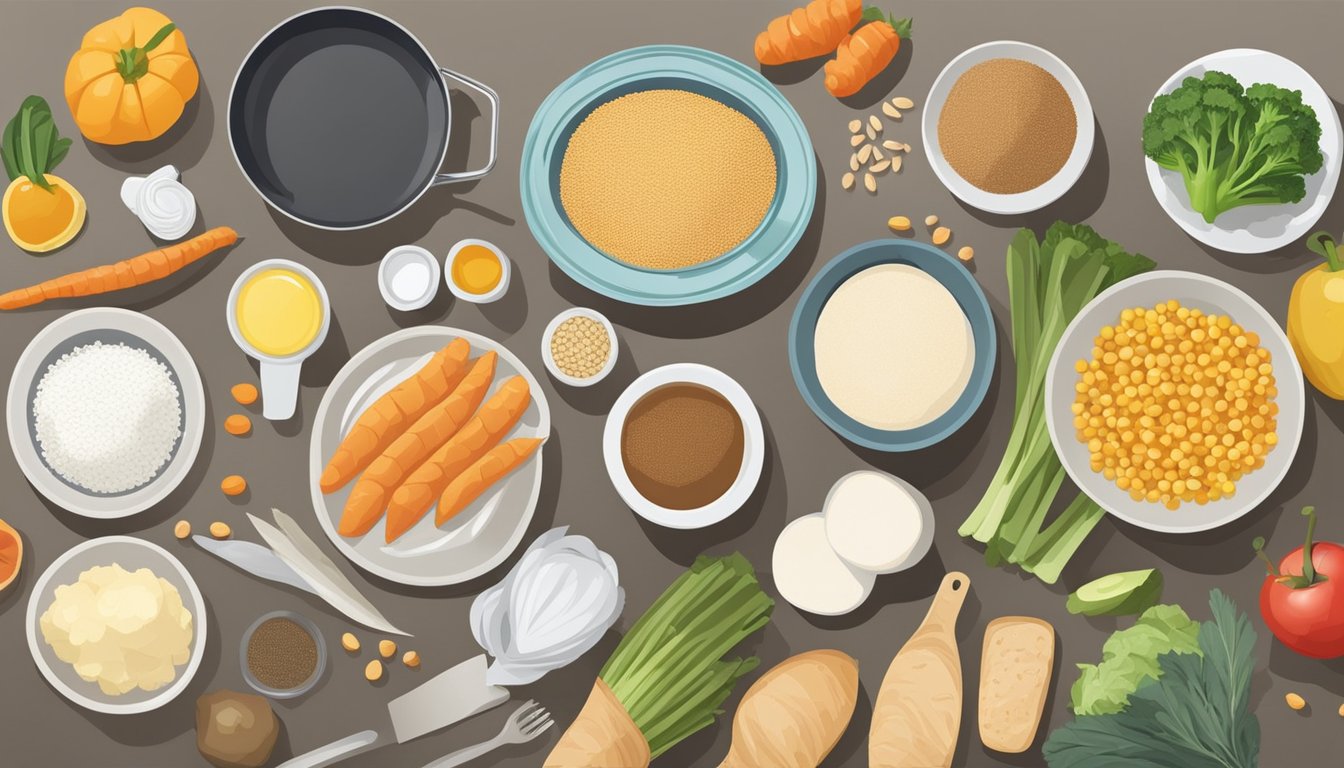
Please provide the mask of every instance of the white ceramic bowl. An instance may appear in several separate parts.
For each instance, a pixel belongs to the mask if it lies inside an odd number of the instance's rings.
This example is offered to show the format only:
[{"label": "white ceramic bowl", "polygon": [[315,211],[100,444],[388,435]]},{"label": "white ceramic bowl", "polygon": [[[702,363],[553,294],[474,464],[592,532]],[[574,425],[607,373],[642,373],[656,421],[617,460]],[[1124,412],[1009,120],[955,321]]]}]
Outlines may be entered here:
[{"label": "white ceramic bowl", "polygon": [[[381,296],[388,306],[399,311],[412,311],[427,306],[436,296],[441,276],[441,268],[437,259],[426,249],[412,245],[402,245],[389,250],[380,263],[378,274],[378,283]],[[393,291],[392,284],[395,273],[399,270],[418,263],[423,265],[428,272],[426,284],[422,294],[412,299],[403,299]]]},{"label": "white ceramic bowl", "polygon": [[[747,392],[733,379],[717,369],[699,364],[683,363],[664,366],[650,371],[637,378],[616,400],[606,422],[603,435],[603,455],[608,474],[622,499],[640,516],[656,524],[677,529],[702,528],[724,520],[746,503],[758,484],[763,466],[765,450],[764,431],[759,413]],[[721,497],[702,507],[686,510],[674,510],[655,504],[642,496],[635,488],[626,471],[621,453],[621,438],[625,422],[633,406],[652,391],[664,386],[679,383],[695,384],[713,390],[728,400],[739,416],[744,430],[744,453],[737,478]]]},{"label": "white ceramic bowl", "polygon": [[1262,253],[1295,243],[1313,229],[1331,201],[1339,179],[1344,148],[1344,137],[1339,116],[1331,99],[1317,81],[1295,63],[1277,54],[1251,49],[1234,49],[1214,53],[1190,63],[1171,76],[1159,89],[1155,97],[1175,90],[1186,77],[1200,77],[1211,69],[1234,76],[1245,88],[1257,83],[1270,83],[1292,90],[1301,90],[1303,102],[1314,109],[1322,129],[1321,146],[1324,162],[1320,171],[1306,178],[1306,195],[1299,203],[1242,206],[1223,213],[1211,224],[1191,208],[1182,177],[1178,172],[1163,169],[1145,156],[1147,177],[1153,193],[1168,216],[1192,238],[1219,250],[1237,253]]},{"label": "white ceramic bowl", "polygon": [[[974,46],[952,59],[937,77],[925,101],[921,122],[922,139],[929,164],[942,184],[959,199],[978,209],[997,214],[1021,214],[1037,210],[1057,200],[1075,184],[1085,169],[1093,151],[1095,127],[1093,113],[1086,91],[1075,73],[1059,58],[1045,49],[1018,41],[995,41]],[[1077,120],[1077,129],[1074,147],[1066,162],[1052,178],[1037,188],[1016,194],[997,194],[982,190],[962,178],[943,157],[938,138],[938,122],[945,102],[954,84],[971,67],[989,60],[1002,58],[1021,60],[1037,65],[1055,77],[1071,99]]]},{"label": "white ceramic bowl", "polygon": [[[1306,394],[1302,371],[1282,329],[1264,308],[1240,290],[1224,282],[1200,274],[1177,271],[1156,271],[1128,279],[1105,291],[1079,313],[1066,330],[1052,358],[1046,380],[1047,420],[1050,437],[1067,473],[1077,485],[1109,513],[1135,526],[1162,533],[1195,533],[1228,524],[1256,508],[1280,484],[1291,466],[1301,438],[1306,408]],[[1124,308],[1153,307],[1156,303],[1176,299],[1181,305],[1227,316],[1247,330],[1259,335],[1262,347],[1270,353],[1278,390],[1277,445],[1268,455],[1264,466],[1243,476],[1236,484],[1236,494],[1202,506],[1188,503],[1173,512],[1161,504],[1132,500],[1128,493],[1090,468],[1088,447],[1076,438],[1071,410],[1078,375],[1073,365],[1079,359],[1090,359],[1094,340],[1101,327],[1115,324]]]},{"label": "white ceramic bowl", "polygon": [[[443,271],[444,280],[454,296],[460,299],[471,303],[484,304],[496,301],[507,292],[511,277],[511,264],[505,253],[497,246],[487,241],[478,239],[463,239],[452,246],[445,259]],[[494,253],[500,261],[502,273],[498,283],[493,289],[483,294],[475,294],[467,292],[455,284],[452,277],[452,265],[459,252],[464,248],[472,245],[485,247]]]},{"label": "white ceramic bowl", "polygon": [[[102,713],[122,715],[149,712],[169,703],[186,689],[201,664],[206,644],[208,619],[204,600],[193,578],[177,558],[159,546],[144,540],[127,536],[108,536],[82,542],[61,555],[38,577],[29,599],[26,620],[26,631],[29,649],[36,665],[47,682],[68,700],[84,708]],[[134,690],[120,696],[111,696],[102,692],[97,683],[82,680],[70,664],[60,660],[42,637],[39,622],[40,616],[53,603],[57,586],[75,583],[82,572],[96,566],[107,566],[115,563],[130,571],[148,568],[179,590],[184,606],[192,613],[193,629],[189,659],[185,665],[176,668],[177,675],[171,683],[155,691]]]},{"label": "white ceramic bowl", "polygon": [[[70,313],[50,323],[31,340],[15,364],[6,401],[7,432],[14,456],[25,477],[42,495],[61,508],[84,517],[106,519],[125,517],[157,505],[186,478],[196,459],[204,432],[205,408],[204,388],[194,361],[182,342],[166,327],[144,314],[117,308],[91,308]],[[182,414],[181,436],[167,464],[147,483],[130,491],[114,494],[97,494],[78,487],[57,476],[41,458],[33,427],[32,397],[37,383],[56,357],[96,341],[119,343],[143,349],[168,366],[179,389]]]},{"label": "white ceramic bowl", "polygon": [[[592,309],[576,307],[563,311],[550,321],[543,334],[541,344],[541,353],[545,366],[552,376],[562,383],[577,387],[592,386],[605,378],[615,366],[619,351],[619,342],[614,326],[603,314]],[[551,353],[550,344],[551,338],[562,323],[573,317],[587,317],[599,322],[606,332],[610,346],[609,356],[602,368],[593,376],[586,378],[573,377],[561,371]]]}]

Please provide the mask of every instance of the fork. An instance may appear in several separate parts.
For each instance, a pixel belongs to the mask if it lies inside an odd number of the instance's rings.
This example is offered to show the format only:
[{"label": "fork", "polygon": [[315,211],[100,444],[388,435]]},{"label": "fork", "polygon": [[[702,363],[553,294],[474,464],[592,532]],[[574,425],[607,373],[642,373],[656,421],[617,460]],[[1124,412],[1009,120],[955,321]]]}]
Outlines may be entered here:
[{"label": "fork", "polygon": [[526,743],[538,737],[553,725],[554,721],[548,711],[533,700],[528,700],[511,715],[498,735],[487,741],[454,752],[428,764],[423,768],[455,768],[505,745]]}]

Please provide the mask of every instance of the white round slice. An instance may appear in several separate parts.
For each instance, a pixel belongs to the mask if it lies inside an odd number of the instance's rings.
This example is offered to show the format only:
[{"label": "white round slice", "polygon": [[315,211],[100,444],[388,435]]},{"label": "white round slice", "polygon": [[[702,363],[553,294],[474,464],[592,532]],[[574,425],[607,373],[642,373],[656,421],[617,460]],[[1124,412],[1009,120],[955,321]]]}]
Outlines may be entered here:
[{"label": "white round slice", "polygon": [[933,539],[934,521],[930,503],[918,490],[896,477],[878,471],[864,470],[844,475],[832,488],[823,507],[826,537],[837,555],[855,567],[878,574],[892,573],[912,567],[928,553]]},{"label": "white round slice", "polygon": [[875,574],[855,569],[839,557],[828,543],[822,513],[815,513],[797,519],[787,525],[776,540],[772,558],[772,568],[776,588],[783,598],[799,609],[811,613],[830,616],[846,614],[861,605],[871,592],[875,581]]}]

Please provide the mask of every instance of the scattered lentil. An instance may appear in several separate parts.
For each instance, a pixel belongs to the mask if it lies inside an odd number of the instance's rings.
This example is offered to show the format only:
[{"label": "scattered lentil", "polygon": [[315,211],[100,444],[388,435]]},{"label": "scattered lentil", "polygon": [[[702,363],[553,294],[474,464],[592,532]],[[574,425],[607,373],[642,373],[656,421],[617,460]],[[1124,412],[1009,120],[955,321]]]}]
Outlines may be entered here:
[{"label": "scattered lentil", "polygon": [[253,404],[257,401],[259,394],[256,386],[249,383],[240,383],[231,387],[230,391],[232,396],[236,402],[244,406]]},{"label": "scattered lentil", "polygon": [[341,644],[344,650],[352,653],[360,651],[361,644],[358,638],[352,632],[344,632],[341,638]]},{"label": "scattered lentil", "polygon": [[318,652],[315,638],[299,623],[289,618],[275,617],[261,623],[249,638],[246,652],[248,669],[257,680],[269,688],[282,691],[295,689],[308,681],[317,670]]},{"label": "scattered lentil", "polygon": [[409,668],[419,668],[421,661],[417,652],[413,650],[408,650],[403,654],[402,659],[404,665]]},{"label": "scattered lentil", "polygon": [[227,496],[237,496],[246,491],[247,487],[246,479],[239,475],[228,475],[221,482],[221,491]]},{"label": "scattered lentil", "polygon": [[925,217],[924,221],[925,227],[934,227],[939,222],[939,217],[931,214]]},{"label": "scattered lentil", "polygon": [[881,143],[883,147],[889,150],[897,151],[903,149],[904,145],[900,142],[893,140],[885,140]]},{"label": "scattered lentil", "polygon": [[397,648],[396,644],[393,640],[384,639],[379,642],[379,653],[384,658],[390,658],[395,655]]},{"label": "scattered lentil", "polygon": [[1020,193],[1040,187],[1061,169],[1072,152],[1077,132],[1077,118],[1071,99],[1055,77],[1034,63],[999,57],[972,66],[957,79],[947,97],[938,120],[938,138],[943,157],[961,177],[979,189],[996,194]]},{"label": "scattered lentil", "polygon": [[607,363],[611,354],[611,342],[606,329],[597,319],[580,315],[566,319],[557,327],[550,340],[549,347],[552,358],[562,373],[577,379],[586,379],[597,375]]},{"label": "scattered lentil", "polygon": [[1208,314],[1173,300],[1149,308],[1124,309],[1116,325],[1100,328],[1089,360],[1078,360],[1074,366],[1079,376],[1072,411],[1077,439],[1088,446],[1091,468],[1129,493],[1133,500],[1160,503],[1175,511],[1184,502],[1203,504],[1232,495],[1241,476],[1264,465],[1265,458],[1277,443],[1277,388],[1269,352],[1260,347],[1258,335],[1244,330],[1225,315]]},{"label": "scattered lentil", "polygon": [[872,145],[872,159],[875,161],[880,161],[884,159],[884,155],[876,145]]},{"label": "scattered lentil", "polygon": [[647,269],[681,269],[704,263],[736,247],[755,231],[773,201],[777,184],[776,157],[763,131],[750,117],[718,101],[686,90],[656,89],[629,93],[598,106],[577,126],[568,142],[560,168],[559,191],[563,208],[578,233],[596,248],[622,262]]},{"label": "scattered lentil", "polygon": [[871,193],[875,193],[877,189],[875,176],[871,173],[864,173],[864,180],[865,188]]},{"label": "scattered lentil", "polygon": [[914,109],[915,104],[912,100],[906,97],[898,97],[891,99],[891,104],[898,109]]},{"label": "scattered lentil", "polygon": [[974,249],[970,246],[963,246],[958,250],[957,255],[960,260],[965,261],[969,261],[973,259],[974,255]]},{"label": "scattered lentil", "polygon": [[865,135],[861,134],[856,134],[855,136],[851,137],[850,142],[851,146],[856,147],[863,143],[866,139]]},{"label": "scattered lentil", "polygon": [[252,425],[250,418],[242,414],[232,414],[225,419],[224,424],[224,428],[227,433],[231,435],[238,436],[246,435],[251,431]]},{"label": "scattered lentil", "polygon": [[909,231],[911,228],[911,223],[908,217],[902,216],[894,216],[889,219],[887,223],[889,228],[894,231],[899,232]]},{"label": "scattered lentil", "polygon": [[902,112],[890,103],[884,103],[881,110],[889,117],[894,120],[900,120],[902,117]]},{"label": "scattered lentil", "polygon": [[867,138],[871,141],[876,140],[877,136],[877,130],[870,126],[866,130],[866,134]]},{"label": "scattered lentil", "polygon": [[892,164],[892,160],[883,160],[870,166],[869,171],[874,174],[879,174],[888,170]]},{"label": "scattered lentil", "polygon": [[841,183],[843,189],[848,190],[853,189],[855,178],[855,173],[846,173],[842,176]]},{"label": "scattered lentil", "polygon": [[933,232],[931,238],[932,244],[940,246],[948,242],[951,236],[951,230],[945,226],[938,226]]},{"label": "scattered lentil", "polygon": [[1299,711],[1305,708],[1306,702],[1303,697],[1296,693],[1291,692],[1285,695],[1285,700],[1289,708],[1296,711]]},{"label": "scattered lentil", "polygon": [[876,115],[871,115],[869,118],[869,127],[875,132],[880,132],[884,129],[881,121]]},{"label": "scattered lentil", "polygon": [[854,119],[849,122],[848,126],[850,133],[855,134],[859,133],[862,129],[863,125],[862,121],[858,119]]},{"label": "scattered lentil", "polygon": [[223,522],[216,521],[210,524],[209,529],[211,536],[217,539],[228,539],[231,535],[231,529],[229,525]]},{"label": "scattered lentil", "polygon": [[182,540],[190,536],[191,532],[191,524],[185,520],[179,520],[175,525],[173,530],[175,538]]},{"label": "scattered lentil", "polygon": [[899,172],[903,164],[903,160],[901,156],[893,156],[891,160],[891,172],[894,173]]},{"label": "scattered lentil", "polygon": [[374,659],[367,663],[364,672],[365,679],[371,682],[375,682],[382,678],[383,674],[383,665],[380,660]]},{"label": "scattered lentil", "polygon": [[860,162],[857,153],[852,153],[850,159],[850,170],[856,172],[860,169]]},{"label": "scattered lentil", "polygon": [[860,162],[860,163],[867,164],[872,156],[873,145],[869,144],[866,144],[858,151],[857,156]]}]

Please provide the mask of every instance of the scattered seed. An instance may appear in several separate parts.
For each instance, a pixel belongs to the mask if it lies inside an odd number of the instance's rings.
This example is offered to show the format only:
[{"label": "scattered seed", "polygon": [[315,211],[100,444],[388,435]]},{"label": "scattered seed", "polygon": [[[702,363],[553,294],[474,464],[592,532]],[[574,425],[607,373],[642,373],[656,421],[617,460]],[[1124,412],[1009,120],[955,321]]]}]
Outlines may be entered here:
[{"label": "scattered seed", "polygon": [[924,218],[924,223],[926,227],[933,227],[939,222],[939,217],[935,215],[929,215]]},{"label": "scattered seed", "polygon": [[375,682],[382,678],[383,674],[383,666],[380,660],[375,659],[369,662],[366,666],[364,672],[365,679],[371,682]]},{"label": "scattered seed", "polygon": [[396,653],[397,647],[395,642],[391,640],[386,639],[379,641],[379,653],[384,658],[390,658]]},{"label": "scattered seed", "polygon": [[854,173],[845,173],[843,176],[841,181],[843,189],[848,190],[854,186],[855,177]]},{"label": "scattered seed", "polygon": [[903,147],[903,143],[893,140],[885,140],[882,144],[883,147],[889,150],[900,151]]},{"label": "scattered seed", "polygon": [[909,218],[904,216],[895,216],[888,219],[887,225],[892,231],[899,232],[909,231],[911,228],[911,223]]},{"label": "scattered seed", "polygon": [[895,107],[888,103],[884,103],[881,110],[889,117],[894,120],[900,120],[902,117],[902,113]]},{"label": "scattered seed", "polygon": [[865,138],[862,134],[858,134],[851,137],[850,141],[851,147],[856,147],[865,142]]},{"label": "scattered seed", "polygon": [[880,119],[875,115],[870,115],[869,120],[869,127],[875,132],[881,132],[883,129],[883,125]]},{"label": "scattered seed", "polygon": [[850,160],[850,170],[857,172],[861,166],[857,153],[852,153]]},{"label": "scattered seed", "polygon": [[861,120],[857,119],[852,119],[848,125],[849,131],[853,134],[857,134],[862,130],[863,124]]},{"label": "scattered seed", "polygon": [[1305,708],[1306,702],[1304,698],[1296,693],[1291,693],[1291,692],[1285,695],[1285,700],[1288,706],[1295,711],[1299,711]]},{"label": "scattered seed", "polygon": [[858,152],[857,155],[859,162],[863,164],[867,164],[872,156],[873,145],[869,144],[865,144]]},{"label": "scattered seed", "polygon": [[1338,713],[1341,717],[1344,717],[1344,704],[1341,704],[1339,708]]},{"label": "scattered seed", "polygon": [[903,161],[901,156],[893,156],[891,160],[891,173],[897,173],[901,169]]},{"label": "scattered seed", "polygon": [[950,229],[944,226],[939,226],[932,234],[931,241],[936,245],[944,245],[950,238],[952,233]]},{"label": "scattered seed", "polygon": [[864,173],[864,183],[867,190],[871,193],[875,193],[877,186],[875,176],[871,173]]},{"label": "scattered seed", "polygon": [[344,632],[341,638],[341,646],[348,652],[354,653],[360,650],[361,644],[358,638],[352,632]]},{"label": "scattered seed", "polygon": [[880,161],[885,157],[881,151],[878,147],[874,145],[872,152],[872,159],[875,161]]},{"label": "scattered seed", "polygon": [[914,108],[915,104],[912,100],[906,97],[895,97],[890,102],[893,106],[899,109],[910,109]]},{"label": "scattered seed", "polygon": [[868,127],[866,131],[866,135],[869,141],[876,140],[877,136],[877,131],[872,128],[873,127]]},{"label": "scattered seed", "polygon": [[890,168],[891,162],[890,160],[882,160],[873,164],[869,167],[869,171],[875,174],[885,172]]},{"label": "scattered seed", "polygon": [[417,652],[413,650],[407,650],[402,657],[403,664],[409,668],[419,668],[421,661]]},{"label": "scattered seed", "polygon": [[257,387],[249,383],[240,383],[231,387],[230,391],[235,401],[242,405],[250,405],[256,402],[258,395]]},{"label": "scattered seed", "polygon": [[964,246],[958,250],[957,255],[960,260],[965,261],[969,261],[973,259],[974,255],[974,249],[970,246]]},{"label": "scattered seed", "polygon": [[231,533],[231,529],[229,525],[222,522],[217,521],[210,524],[209,531],[212,536],[217,539],[226,539],[230,537]]},{"label": "scattered seed", "polygon": [[232,414],[225,419],[224,424],[225,431],[230,435],[239,436],[245,435],[251,431],[252,425],[251,420],[246,415],[240,414]]},{"label": "scattered seed", "polygon": [[906,142],[903,146],[903,151],[907,153],[911,152],[911,147],[912,146],[907,143]]},{"label": "scattered seed", "polygon": [[174,536],[180,540],[186,539],[191,533],[191,526],[189,522],[185,520],[179,520],[174,527]]},{"label": "scattered seed", "polygon": [[241,475],[228,475],[221,482],[221,491],[228,496],[236,496],[242,494],[247,488],[246,480]]}]

